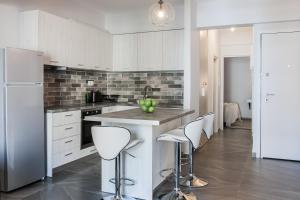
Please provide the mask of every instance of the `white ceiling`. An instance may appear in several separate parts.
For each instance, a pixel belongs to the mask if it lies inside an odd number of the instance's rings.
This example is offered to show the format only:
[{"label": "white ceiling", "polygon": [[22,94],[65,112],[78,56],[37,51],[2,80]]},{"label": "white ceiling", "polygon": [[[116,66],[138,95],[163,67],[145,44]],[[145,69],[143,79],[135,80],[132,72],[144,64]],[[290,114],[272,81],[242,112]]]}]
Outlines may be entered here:
[{"label": "white ceiling", "polygon": [[[105,29],[105,16],[128,14],[145,12],[150,6],[159,0],[0,0],[0,4],[2,4],[16,7],[21,11],[38,9],[60,16],[77,20],[96,26],[100,28]],[[171,3],[175,6],[179,6],[183,5],[183,0],[165,0]]]},{"label": "white ceiling", "polygon": [[[37,9],[42,9],[47,10],[55,8],[59,9],[63,9],[67,10],[74,9],[75,13],[79,9],[85,9],[91,12],[107,14],[117,14],[147,9],[151,5],[157,2],[159,0],[0,0],[0,3],[4,3],[4,4],[16,6],[20,9],[24,10]],[[167,0],[175,5],[179,4],[183,4],[183,0]]]}]

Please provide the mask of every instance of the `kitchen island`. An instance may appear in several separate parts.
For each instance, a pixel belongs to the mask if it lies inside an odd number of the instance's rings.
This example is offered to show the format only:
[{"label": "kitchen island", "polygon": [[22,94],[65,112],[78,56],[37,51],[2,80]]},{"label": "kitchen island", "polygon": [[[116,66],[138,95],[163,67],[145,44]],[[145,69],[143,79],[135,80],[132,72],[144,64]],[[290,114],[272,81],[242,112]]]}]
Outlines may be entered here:
[{"label": "kitchen island", "polygon": [[[144,113],[140,108],[123,111],[110,113],[91,116],[86,117],[85,120],[92,121],[101,121],[103,125],[109,126],[108,125],[125,127],[131,131],[133,137],[139,138],[144,140],[145,142],[129,150],[128,154],[124,154],[123,158],[124,162],[122,163],[124,167],[122,171],[123,177],[132,179],[136,182],[134,186],[122,186],[123,193],[130,196],[141,199],[152,200],[153,190],[165,179],[159,175],[161,170],[174,167],[174,161],[175,157],[174,152],[174,144],[157,142],[156,139],[160,134],[180,126],[182,122],[183,117],[193,113],[193,110],[177,109],[171,109],[157,108],[154,113]],[[114,185],[108,181],[114,177],[114,161],[108,161],[102,160],[102,191],[105,192],[114,193]],[[130,156],[131,153],[134,157]]]}]

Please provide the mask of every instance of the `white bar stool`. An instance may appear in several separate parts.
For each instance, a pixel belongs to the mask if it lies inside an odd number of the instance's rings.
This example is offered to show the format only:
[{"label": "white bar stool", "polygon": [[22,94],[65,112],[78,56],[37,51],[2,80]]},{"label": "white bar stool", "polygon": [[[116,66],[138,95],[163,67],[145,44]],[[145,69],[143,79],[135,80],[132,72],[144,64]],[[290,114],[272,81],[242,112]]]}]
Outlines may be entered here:
[{"label": "white bar stool", "polygon": [[211,112],[203,116],[204,120],[203,129],[208,139],[210,139],[210,138],[213,134],[213,129],[214,117],[214,113]]},{"label": "white bar stool", "polygon": [[184,130],[184,134],[189,140],[189,175],[188,173],[187,177],[183,178],[183,181],[181,181],[180,185],[188,187],[202,187],[208,184],[207,181],[205,181],[201,179],[194,175],[193,170],[193,155],[194,149],[196,149],[200,146],[200,142],[202,134],[204,122],[204,118],[202,117],[200,117],[196,119],[196,121],[198,124],[199,125],[195,128],[191,128],[190,126],[186,125],[183,130]]},{"label": "white bar stool", "polygon": [[[142,139],[132,139],[129,143],[120,154],[120,159],[123,160],[123,171],[124,169],[124,157],[126,154],[134,158],[137,158],[134,155],[128,152],[131,149],[144,142]],[[135,185],[135,181],[132,179],[126,177],[122,177],[120,178],[121,182],[121,185],[130,186],[131,186]],[[112,178],[108,181],[114,184],[116,184],[115,178]]]},{"label": "white bar stool", "polygon": [[203,119],[201,118],[196,120],[189,123],[182,129],[180,128],[172,130],[161,135],[156,139],[159,141],[173,142],[176,144],[175,153],[175,185],[174,190],[168,193],[161,198],[161,199],[166,200],[178,200],[185,199],[189,198],[196,199],[196,197],[192,195],[192,197],[189,193],[189,195],[185,194],[181,191],[179,187],[180,169],[181,144],[184,143],[189,142],[196,146],[197,144],[199,145],[201,134],[203,127]]},{"label": "white bar stool", "polygon": [[102,159],[107,160],[115,160],[115,193],[113,196],[103,197],[102,200],[135,200],[135,198],[130,197],[122,195],[120,190],[121,186],[121,155],[122,151],[126,150],[126,147],[133,148],[131,147],[135,146],[141,142],[135,141],[130,142],[131,137],[131,133],[128,129],[120,127],[100,126],[92,126],[92,135],[94,143],[99,154]]},{"label": "white bar stool", "polygon": [[[207,185],[209,183],[208,182],[199,178],[194,175],[193,170],[193,155],[194,149],[196,149],[199,147],[201,138],[202,131],[198,133],[200,134],[200,136],[199,140],[197,143],[193,143],[191,139],[191,141],[189,147],[189,174],[186,178],[185,177],[181,183],[182,186],[195,187],[202,187]],[[212,135],[213,135],[213,127],[214,117],[214,113],[209,113],[201,117],[196,118],[202,120],[203,120],[203,130],[206,135],[209,140]],[[185,133],[187,133],[186,130]]]}]

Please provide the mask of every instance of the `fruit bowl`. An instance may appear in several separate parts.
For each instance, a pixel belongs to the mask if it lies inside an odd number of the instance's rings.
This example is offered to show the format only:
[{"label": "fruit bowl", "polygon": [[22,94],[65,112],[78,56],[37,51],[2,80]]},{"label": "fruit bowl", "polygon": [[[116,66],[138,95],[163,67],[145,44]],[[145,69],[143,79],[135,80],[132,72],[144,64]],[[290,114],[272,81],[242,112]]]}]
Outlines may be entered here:
[{"label": "fruit bowl", "polygon": [[137,101],[137,102],[142,110],[147,113],[153,113],[155,110],[156,105],[157,107],[157,101],[150,98],[146,98],[148,99],[141,99]]}]

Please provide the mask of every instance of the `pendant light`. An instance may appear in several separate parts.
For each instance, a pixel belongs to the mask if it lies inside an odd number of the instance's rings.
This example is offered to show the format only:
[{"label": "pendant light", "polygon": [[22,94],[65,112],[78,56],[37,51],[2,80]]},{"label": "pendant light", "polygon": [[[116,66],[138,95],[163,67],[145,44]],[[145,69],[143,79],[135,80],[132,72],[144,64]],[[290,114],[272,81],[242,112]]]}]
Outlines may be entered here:
[{"label": "pendant light", "polygon": [[149,12],[149,19],[151,23],[158,26],[162,26],[167,25],[174,21],[175,19],[175,12],[173,6],[169,3],[162,0],[159,0],[158,3],[155,4],[150,7]]}]

